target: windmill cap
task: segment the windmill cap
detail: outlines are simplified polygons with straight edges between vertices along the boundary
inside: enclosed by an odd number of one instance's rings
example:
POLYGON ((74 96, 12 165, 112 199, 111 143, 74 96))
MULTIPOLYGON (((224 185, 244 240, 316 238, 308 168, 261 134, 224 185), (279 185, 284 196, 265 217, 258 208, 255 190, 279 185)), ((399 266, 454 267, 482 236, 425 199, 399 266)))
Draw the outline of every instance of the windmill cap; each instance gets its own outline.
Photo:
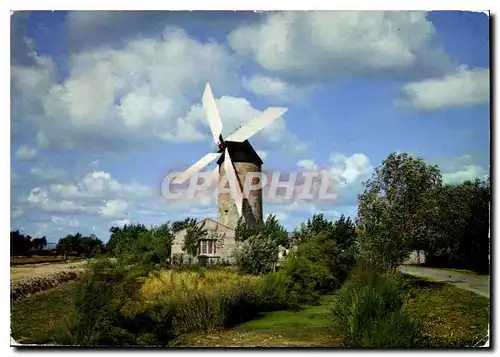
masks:
MULTIPOLYGON (((235 142, 225 141, 225 144, 228 150, 230 156, 233 163, 238 162, 252 163, 258 166, 262 166, 264 163, 247 139, 243 142, 235 142)), ((225 153, 223 153, 218 160, 216 164, 221 165, 224 161, 225 153)))

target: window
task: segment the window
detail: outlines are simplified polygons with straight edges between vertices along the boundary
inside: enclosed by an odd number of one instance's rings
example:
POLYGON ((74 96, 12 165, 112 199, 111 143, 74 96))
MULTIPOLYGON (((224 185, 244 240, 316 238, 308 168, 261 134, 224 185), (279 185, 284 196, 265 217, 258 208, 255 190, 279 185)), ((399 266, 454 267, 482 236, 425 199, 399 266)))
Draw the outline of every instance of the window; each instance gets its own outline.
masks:
POLYGON ((206 254, 207 252, 207 241, 201 241, 201 252, 202 254, 206 254))
POLYGON ((212 254, 212 249, 213 243, 214 242, 210 241, 208 243, 208 254, 212 254))

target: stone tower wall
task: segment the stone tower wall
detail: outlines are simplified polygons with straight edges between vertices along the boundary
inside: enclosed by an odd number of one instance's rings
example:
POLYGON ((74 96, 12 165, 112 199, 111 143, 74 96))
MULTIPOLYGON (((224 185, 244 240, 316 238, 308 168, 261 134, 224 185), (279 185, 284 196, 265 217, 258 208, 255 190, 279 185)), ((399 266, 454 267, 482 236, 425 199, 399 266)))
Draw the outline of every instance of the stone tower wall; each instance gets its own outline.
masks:
MULTIPOLYGON (((218 214, 217 221, 222 224, 235 229, 239 220, 239 216, 235 205, 230 193, 220 192, 218 198, 218 214)), ((244 220, 251 224, 258 222, 262 222, 263 217, 262 206, 262 189, 254 190, 249 193, 248 198, 244 197, 242 208, 244 220)), ((252 163, 238 162, 234 162, 236 174, 242 186, 244 186, 246 179, 248 173, 253 172, 261 173, 261 167, 252 163)), ((225 173, 223 165, 219 165, 219 188, 225 181, 225 173)))

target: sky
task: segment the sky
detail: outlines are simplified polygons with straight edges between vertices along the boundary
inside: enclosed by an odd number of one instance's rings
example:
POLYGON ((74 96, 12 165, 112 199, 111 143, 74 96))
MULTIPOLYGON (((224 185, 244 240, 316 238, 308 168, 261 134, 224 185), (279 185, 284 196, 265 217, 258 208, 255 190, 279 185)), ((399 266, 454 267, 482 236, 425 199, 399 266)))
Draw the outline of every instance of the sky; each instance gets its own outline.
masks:
POLYGON ((288 172, 306 169, 335 171, 341 178, 336 202, 264 202, 264 215, 275 214, 289 231, 317 212, 333 219, 342 214, 356 216, 358 195, 364 189, 362 184, 391 152, 407 152, 439 166, 446 183, 458 183, 489 174, 490 154, 489 18, 481 12, 366 12, 311 11, 305 12, 120 12, 50 12, 15 12, 11 17, 11 229, 35 236, 46 236, 51 243, 71 233, 95 234, 107 242, 110 226, 130 223, 156 225, 187 217, 216 218, 216 201, 209 198, 194 202, 166 202, 161 195, 161 183, 168 173, 185 169, 215 147, 200 103, 206 82, 210 82, 227 136, 268 107, 285 107, 288 112, 250 140, 264 162, 265 170, 288 172))

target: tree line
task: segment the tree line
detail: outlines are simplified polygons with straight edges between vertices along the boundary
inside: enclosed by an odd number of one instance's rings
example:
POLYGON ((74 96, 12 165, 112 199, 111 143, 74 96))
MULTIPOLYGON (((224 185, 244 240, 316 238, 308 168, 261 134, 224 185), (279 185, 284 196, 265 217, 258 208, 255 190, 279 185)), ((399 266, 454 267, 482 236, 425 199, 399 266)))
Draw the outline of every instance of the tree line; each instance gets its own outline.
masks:
MULTIPOLYGON (((490 178, 464 182, 459 184, 444 184, 440 169, 435 165, 429 165, 423 160, 404 153, 391 153, 375 171, 371 178, 364 183, 365 189, 358 197, 358 214, 353 222, 343 216, 334 223, 317 214, 294 231, 295 241, 291 242, 285 229, 273 215, 258 225, 250 226, 241 221, 236 228, 235 239, 241 243, 241 249, 235 253, 234 259, 243 270, 253 273, 260 273, 271 270, 276 266, 279 246, 287 247, 308 242, 311 237, 335 235, 335 243, 347 259, 356 260, 360 258, 372 265, 386 269, 393 269, 402 264, 413 250, 425 251, 427 265, 469 269, 485 273, 489 272, 489 255, 490 247, 489 230, 491 191, 490 178)), ((86 236, 79 233, 59 239, 56 250, 60 254, 73 254, 89 256, 105 253, 145 264, 165 266, 171 263, 171 247, 175 234, 186 228, 182 249, 189 257, 197 257, 199 240, 213 234, 193 218, 179 220, 148 228, 140 223, 110 228, 110 238, 106 245, 94 235, 86 236)), ((13 230, 11 234, 11 255, 22 255, 46 246, 46 238, 32 238, 13 230)))
POLYGON ((471 269, 484 273, 489 273, 490 225, 491 179, 478 178, 458 184, 445 184, 438 166, 428 164, 423 160, 404 153, 391 153, 365 184, 365 191, 359 195, 357 224, 360 232, 359 238, 360 252, 364 259, 387 268, 394 268, 401 264, 413 250, 425 251, 427 264, 432 266, 471 269))

